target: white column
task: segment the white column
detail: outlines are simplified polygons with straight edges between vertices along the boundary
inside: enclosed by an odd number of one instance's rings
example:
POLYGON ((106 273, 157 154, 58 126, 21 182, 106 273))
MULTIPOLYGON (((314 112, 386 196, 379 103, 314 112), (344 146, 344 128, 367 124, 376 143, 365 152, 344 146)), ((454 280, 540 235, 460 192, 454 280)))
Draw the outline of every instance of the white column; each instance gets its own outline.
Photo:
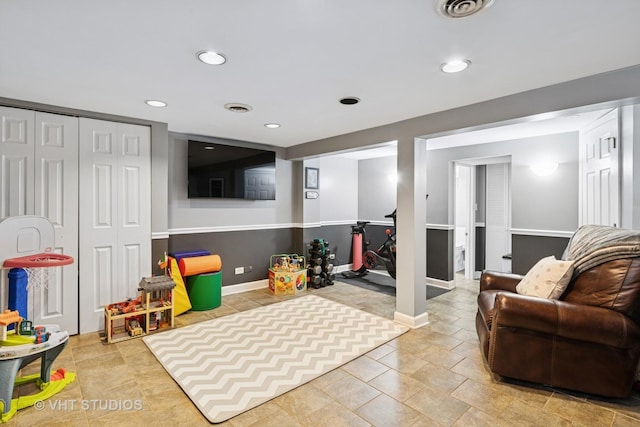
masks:
POLYGON ((399 322, 415 328, 428 324, 428 316, 426 312, 426 159, 426 139, 398 139, 397 152, 397 167, 398 173, 397 196, 397 260, 396 293, 396 311, 393 318, 399 322))

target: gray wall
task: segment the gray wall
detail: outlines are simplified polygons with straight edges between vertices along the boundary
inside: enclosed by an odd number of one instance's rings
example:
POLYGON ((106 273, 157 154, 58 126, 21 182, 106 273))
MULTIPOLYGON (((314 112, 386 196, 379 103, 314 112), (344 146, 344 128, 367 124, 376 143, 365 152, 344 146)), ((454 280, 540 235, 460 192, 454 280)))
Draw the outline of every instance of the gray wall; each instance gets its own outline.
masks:
POLYGON ((358 200, 358 212, 360 220, 365 220, 388 223, 391 220, 383 216, 392 213, 396 206, 397 189, 396 182, 389 178, 397 175, 397 163, 396 156, 384 157, 358 161, 358 175, 359 193, 361 196, 358 200))
MULTIPOLYGON (((483 144, 427 151, 427 224, 451 226, 453 202, 450 198, 450 174, 452 161, 491 157, 510 156, 512 161, 512 228, 573 232, 578 226, 578 136, 577 132, 566 133, 483 144), (559 162, 558 170, 549 177, 537 177, 531 170, 529 166, 548 156, 559 162)), ((360 161, 358 168, 359 193, 358 212, 359 219, 384 222, 384 216, 395 208, 396 188, 388 179, 388 175, 395 172, 395 156, 360 161)), ((451 231, 439 229, 427 229, 427 277, 448 281, 453 279, 452 249, 453 235, 451 231)), ((514 248, 515 266, 519 271, 532 260, 541 258, 540 254, 554 254, 567 240, 532 236, 521 237, 517 242, 530 241, 531 245, 518 245, 514 248)), ((476 176, 478 203, 477 222, 485 222, 484 202, 485 166, 478 166, 476 176)), ((476 268, 480 271, 484 266, 484 227, 477 230, 476 268)), ((369 236, 373 246, 384 240, 384 225, 368 225, 369 236)))
POLYGON ((293 222, 293 183, 298 177, 293 176, 292 162, 282 158, 284 150, 279 148, 224 139, 169 133, 168 183, 168 227, 170 231, 198 228, 213 228, 217 227, 238 229, 242 228, 292 226, 293 222), (224 200, 194 199, 187 199, 187 142, 190 138, 201 141, 223 143, 240 146, 267 148, 276 150, 276 201, 224 200))
POLYGON ((427 223, 436 224, 450 224, 449 176, 450 162, 456 160, 504 156, 511 156, 512 162, 512 228, 563 231, 575 231, 578 223, 578 136, 577 132, 558 134, 485 144, 434 150, 427 150, 427 187, 429 195, 427 206, 427 223), (555 173, 547 177, 538 177, 530 170, 530 165, 549 155, 560 163, 555 173))
POLYGON ((305 258, 308 254, 309 242, 316 238, 328 241, 329 247, 336 258, 333 264, 338 265, 349 264, 351 257, 351 226, 358 220, 358 201, 359 197, 358 180, 358 164, 357 160, 336 156, 330 156, 303 162, 305 167, 310 166, 319 168, 319 189, 310 191, 318 191, 319 199, 303 199, 303 205, 305 222, 302 242, 305 258), (310 222, 314 227, 307 227, 310 222))
POLYGON ((319 203, 320 221, 324 223, 339 222, 352 222, 358 218, 358 203, 361 193, 358 186, 358 162, 353 159, 336 156, 330 156, 319 159, 320 177, 320 187, 319 191, 320 195, 319 203))
POLYGON ((553 255, 560 260, 569 241, 569 238, 541 236, 513 235, 512 240, 513 257, 512 258, 512 272, 518 274, 525 274, 542 258, 553 255))
POLYGON ((293 208, 296 195, 294 188, 298 189, 300 166, 282 158, 284 150, 279 148, 231 140, 173 133, 169 133, 168 154, 168 227, 170 236, 167 246, 169 252, 187 250, 204 249, 221 256, 222 262, 222 285, 224 286, 263 279, 267 277, 270 255, 295 252, 296 227, 294 216, 299 215, 293 208), (239 146, 266 148, 276 150, 276 201, 268 201, 187 199, 187 143, 189 139, 211 142, 216 142, 239 146), (252 267, 252 271, 239 275, 234 274, 235 267, 252 267))

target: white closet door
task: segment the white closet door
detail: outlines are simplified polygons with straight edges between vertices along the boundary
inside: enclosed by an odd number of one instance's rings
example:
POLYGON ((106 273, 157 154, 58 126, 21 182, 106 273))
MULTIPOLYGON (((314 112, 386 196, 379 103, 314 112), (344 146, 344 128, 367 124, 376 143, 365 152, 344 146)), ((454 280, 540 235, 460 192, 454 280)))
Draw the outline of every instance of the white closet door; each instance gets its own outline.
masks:
POLYGON ((54 251, 72 256, 76 260, 73 264, 58 268, 50 268, 46 287, 32 289, 29 293, 31 312, 30 317, 38 324, 57 324, 72 334, 78 334, 78 144, 78 118, 37 112, 35 118, 35 207, 34 211, 35 215, 46 217, 53 223, 55 232, 55 242, 54 251))
MULTIPOLYGON (((34 125, 35 115, 34 111, 4 107, 0 107, 1 132, 0 139, 0 219, 33 213, 34 175, 34 125)), ((4 311, 8 306, 8 280, 7 275, 9 270, 0 270, 0 308, 4 311)))
MULTIPOLYGON (((1 218, 26 215, 37 215, 46 217, 55 225, 55 251, 73 256, 76 262, 69 266, 49 269, 46 287, 32 288, 29 292, 28 318, 38 324, 57 324, 72 334, 78 333, 78 258, 78 220, 77 179, 78 119, 61 115, 42 113, 16 108, 1 107, 2 131, 0 174, 2 178, 0 208, 1 218)), ((8 284, 4 273, 0 284, 2 291, 2 309, 8 306, 8 284)))
POLYGON ((80 225, 80 252, 83 257, 79 280, 80 294, 80 333, 98 331, 104 327, 103 305, 136 296, 138 283, 142 277, 149 276, 151 272, 150 161, 150 131, 149 127, 118 124, 110 122, 88 119, 80 119, 80 225))
POLYGON ((0 154, 1 158, 0 167, 1 186, 0 191, 0 219, 34 213, 34 143, 35 139, 34 130, 35 111, 4 107, 0 107, 1 127, 0 154))
POLYGON ((510 238, 509 234, 510 222, 510 205, 509 192, 510 184, 509 163, 502 163, 500 164, 489 164, 486 168, 486 240, 485 268, 489 270, 503 271, 503 264, 502 256, 510 252, 510 238))

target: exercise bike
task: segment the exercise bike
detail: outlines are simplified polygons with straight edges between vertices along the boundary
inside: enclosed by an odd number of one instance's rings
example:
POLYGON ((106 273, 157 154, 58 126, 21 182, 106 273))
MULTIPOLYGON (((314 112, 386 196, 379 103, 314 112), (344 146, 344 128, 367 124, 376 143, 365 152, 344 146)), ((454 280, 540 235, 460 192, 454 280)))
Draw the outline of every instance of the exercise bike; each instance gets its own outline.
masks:
POLYGON ((374 269, 380 264, 384 264, 390 276, 395 279, 396 275, 396 242, 395 238, 396 218, 396 209, 390 214, 385 215, 385 218, 393 218, 394 230, 386 229, 387 239, 375 250, 369 249, 370 242, 366 239, 366 225, 370 223, 369 221, 358 221, 356 225, 352 227, 353 251, 353 266, 354 270, 341 273, 345 278, 361 277, 367 274, 369 270, 374 269), (357 253, 360 245, 361 254, 357 253))

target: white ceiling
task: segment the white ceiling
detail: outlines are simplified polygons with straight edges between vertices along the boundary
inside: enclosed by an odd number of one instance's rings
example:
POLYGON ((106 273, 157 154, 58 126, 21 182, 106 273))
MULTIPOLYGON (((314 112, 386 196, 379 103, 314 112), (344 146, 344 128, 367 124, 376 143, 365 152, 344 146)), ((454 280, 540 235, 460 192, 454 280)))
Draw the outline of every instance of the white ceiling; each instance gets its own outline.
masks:
POLYGON ((616 69, 640 64, 640 0, 496 0, 491 7, 471 17, 458 19, 445 18, 436 13, 433 0, 283 0, 275 1, 253 0, 121 0, 99 1, 75 0, 2 0, 0 7, 0 97, 4 97, 169 123, 170 131, 245 140, 284 147, 377 126, 616 69), (196 61, 197 50, 214 49, 226 54, 229 62, 216 68, 196 61), (454 58, 466 58, 473 63, 464 73, 449 75, 438 70, 441 63, 454 58), (253 106, 250 113, 232 113, 222 106, 233 101, 253 106), (340 105, 339 98, 352 95, 363 100, 355 106, 340 105), (161 109, 145 106, 145 99, 162 99, 169 105, 161 109), (262 126, 271 121, 283 125, 277 130, 262 126))

